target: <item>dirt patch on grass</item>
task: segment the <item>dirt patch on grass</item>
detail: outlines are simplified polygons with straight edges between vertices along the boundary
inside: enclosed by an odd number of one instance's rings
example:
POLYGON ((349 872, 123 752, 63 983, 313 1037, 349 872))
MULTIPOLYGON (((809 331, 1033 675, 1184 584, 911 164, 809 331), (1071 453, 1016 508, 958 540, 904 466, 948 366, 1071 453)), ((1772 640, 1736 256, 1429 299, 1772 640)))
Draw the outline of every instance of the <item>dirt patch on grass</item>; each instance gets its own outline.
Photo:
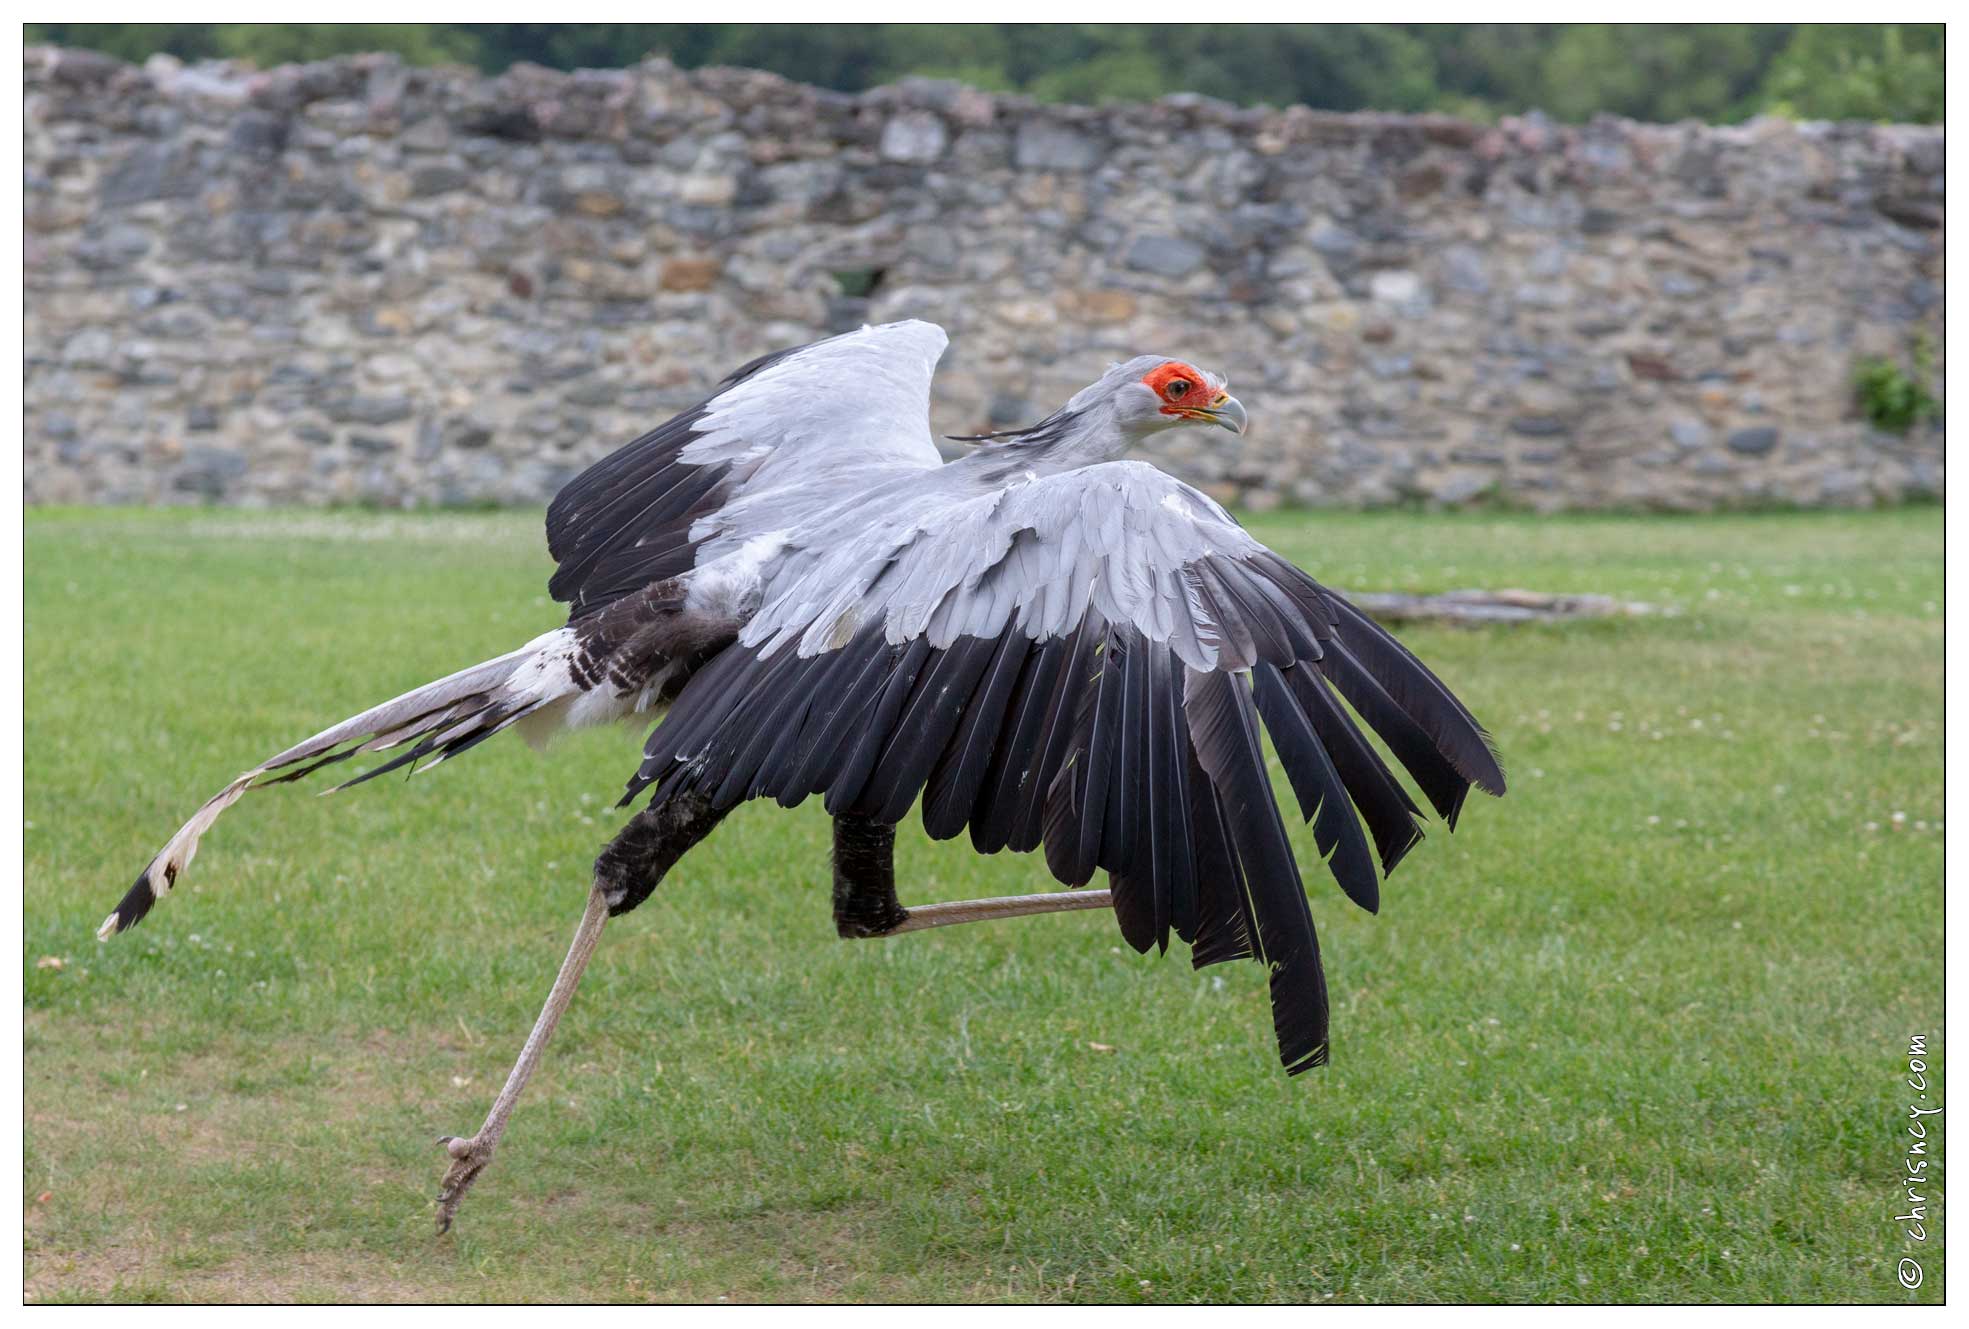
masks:
POLYGON ((205 1269, 173 1269, 169 1253, 121 1246, 103 1250, 39 1257, 29 1252, 24 1292, 26 1302, 42 1302, 50 1299, 151 1300, 197 1303, 282 1303, 312 1301, 396 1304, 425 1302, 444 1296, 427 1282, 412 1281, 383 1261, 355 1253, 303 1252, 274 1260, 263 1257, 234 1257, 205 1269))

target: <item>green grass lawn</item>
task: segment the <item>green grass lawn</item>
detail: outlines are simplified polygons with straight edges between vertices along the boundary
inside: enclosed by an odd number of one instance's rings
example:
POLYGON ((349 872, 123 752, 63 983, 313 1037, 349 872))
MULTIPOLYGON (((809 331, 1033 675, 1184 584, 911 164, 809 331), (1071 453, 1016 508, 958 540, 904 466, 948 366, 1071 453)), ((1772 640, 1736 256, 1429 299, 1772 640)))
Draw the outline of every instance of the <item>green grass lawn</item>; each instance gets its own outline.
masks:
MULTIPOLYGON (((430 1230, 442 1134, 476 1130, 559 964, 640 735, 587 732, 538 755, 506 739, 427 776, 316 801, 297 786, 248 798, 221 823, 177 893, 135 931, 99 947, 92 931, 152 853, 198 803, 241 769, 342 716, 554 626, 537 516, 33 511, 26 534, 25 1189, 27 1294, 31 1299, 1214 1300, 1939 1300, 1939 1221, 1918 1294, 1895 1286, 1908 1035, 1927 1033, 1939 1067, 1942 1011, 1942 515, 1916 511, 1681 518, 1276 514, 1253 519, 1255 533, 1330 583, 1363 589, 1483 586, 1607 592, 1674 612, 1564 627, 1403 633, 1497 734, 1513 783, 1505 801, 1475 798, 1456 837, 1432 829, 1367 916, 1343 899, 1296 826, 1334 997, 1332 1066, 1290 1081, 1278 1071, 1262 969, 1135 955, 1098 914, 1021 919, 856 944, 832 936, 824 814, 747 806, 637 911, 615 922, 496 1159, 445 1239, 430 1230)), ((928 842, 912 818, 897 851, 905 903, 1048 889, 1041 862, 928 842)))

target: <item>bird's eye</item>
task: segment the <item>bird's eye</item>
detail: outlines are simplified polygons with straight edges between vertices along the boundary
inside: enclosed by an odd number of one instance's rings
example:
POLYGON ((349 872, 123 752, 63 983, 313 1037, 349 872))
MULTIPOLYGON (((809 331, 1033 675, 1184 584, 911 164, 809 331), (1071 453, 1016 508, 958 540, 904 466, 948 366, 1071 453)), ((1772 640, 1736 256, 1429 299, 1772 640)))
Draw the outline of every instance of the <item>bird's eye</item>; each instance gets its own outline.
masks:
POLYGON ((1180 398, 1186 394, 1192 386, 1189 381, 1178 378, 1170 381, 1165 388, 1166 395, 1172 400, 1180 398))

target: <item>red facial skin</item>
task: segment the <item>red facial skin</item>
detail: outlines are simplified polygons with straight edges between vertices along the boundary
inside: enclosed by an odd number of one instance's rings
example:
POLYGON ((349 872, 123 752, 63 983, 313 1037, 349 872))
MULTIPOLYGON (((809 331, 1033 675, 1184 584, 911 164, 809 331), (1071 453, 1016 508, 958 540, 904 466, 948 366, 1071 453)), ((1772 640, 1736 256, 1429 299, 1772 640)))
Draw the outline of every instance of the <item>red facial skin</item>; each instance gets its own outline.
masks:
POLYGON ((1183 362, 1170 361, 1158 366, 1140 381, 1154 391, 1164 404, 1160 408, 1161 414, 1192 418, 1196 413, 1209 407, 1222 393, 1211 389, 1203 372, 1183 362), (1179 394, 1171 394, 1171 386, 1178 383, 1188 384, 1187 389, 1179 394))

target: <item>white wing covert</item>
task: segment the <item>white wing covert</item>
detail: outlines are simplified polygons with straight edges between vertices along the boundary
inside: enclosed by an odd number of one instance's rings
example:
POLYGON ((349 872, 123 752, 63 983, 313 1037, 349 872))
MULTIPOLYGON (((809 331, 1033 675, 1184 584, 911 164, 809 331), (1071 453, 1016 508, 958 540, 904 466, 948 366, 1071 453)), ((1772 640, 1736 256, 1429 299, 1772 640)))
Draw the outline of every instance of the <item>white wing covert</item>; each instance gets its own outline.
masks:
POLYGON ((549 551, 559 565, 549 584, 552 596, 569 604, 571 620, 585 618, 654 582, 674 577, 758 534, 792 524, 805 513, 833 505, 883 476, 937 467, 941 460, 928 431, 930 381, 948 338, 932 323, 904 322, 863 329, 757 359, 724 380, 709 398, 587 468, 557 494, 546 516, 549 551))

